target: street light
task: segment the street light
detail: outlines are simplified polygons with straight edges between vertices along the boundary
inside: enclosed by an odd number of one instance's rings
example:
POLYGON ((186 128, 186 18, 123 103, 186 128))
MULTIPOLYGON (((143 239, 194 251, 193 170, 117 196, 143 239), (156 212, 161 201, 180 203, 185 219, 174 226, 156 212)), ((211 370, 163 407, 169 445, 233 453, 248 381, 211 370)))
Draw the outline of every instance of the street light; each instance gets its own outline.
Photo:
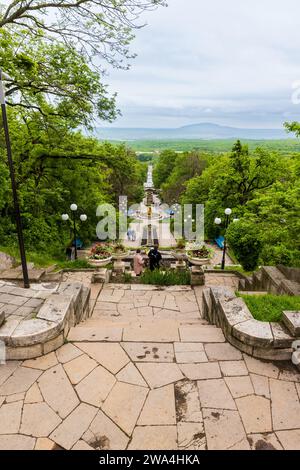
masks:
MULTIPOLYGON (((226 208, 224 212, 225 214, 225 232, 224 237, 223 252, 221 268, 223 270, 225 269, 226 249, 227 249, 226 236, 226 231, 230 223, 230 218, 232 214, 232 209, 228 208, 226 208)), ((214 221, 215 224, 219 226, 222 224, 222 219, 218 217, 216 217, 214 221)), ((234 222, 238 222, 239 219, 234 219, 234 222)))
POLYGON ((24 288, 28 288, 30 287, 26 257, 23 233, 20 209, 16 184, 14 168, 12 156, 10 139, 8 122, 7 117, 5 99, 5 91, 3 83, 3 80, 9 81, 13 80, 0 69, 0 99, 3 122, 3 126, 4 130, 7 153, 8 163, 10 174, 13 197, 14 211, 15 215, 18 238, 19 247, 22 267, 23 276, 24 288))
MULTIPOLYGON (((76 237, 77 239, 76 232, 76 214, 75 214, 78 208, 79 207, 75 204, 71 204, 70 208, 72 212, 73 216, 73 229, 74 237, 75 255, 75 259, 76 261, 78 257, 77 254, 77 246, 76 237)), ((69 215, 66 213, 61 215, 61 217, 63 221, 68 221, 69 219, 69 215)), ((80 220, 84 223, 87 219, 87 215, 85 214, 81 214, 80 216, 80 220)))

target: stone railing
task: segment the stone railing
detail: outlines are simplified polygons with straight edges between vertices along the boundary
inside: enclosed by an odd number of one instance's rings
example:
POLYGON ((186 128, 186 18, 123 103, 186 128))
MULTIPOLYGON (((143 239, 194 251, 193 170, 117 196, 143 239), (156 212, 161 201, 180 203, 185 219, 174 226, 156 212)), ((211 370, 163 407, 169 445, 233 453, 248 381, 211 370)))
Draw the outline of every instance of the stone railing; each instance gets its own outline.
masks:
POLYGON ((22 320, 14 330, 5 327, 5 321, 0 330, 0 340, 4 342, 6 346, 6 360, 21 360, 35 358, 55 350, 63 344, 68 334, 70 328, 90 316, 90 288, 84 286, 82 283, 77 282, 75 283, 62 283, 56 292, 52 292, 46 299, 34 318, 26 319, 22 320))
POLYGON ((227 340, 234 346, 246 353, 255 357, 268 360, 291 360, 293 349, 293 344, 296 339, 300 339, 300 332, 296 327, 300 319, 300 312, 283 312, 283 323, 262 322, 254 319, 243 299, 236 296, 233 290, 223 287, 214 287, 209 289, 205 289, 203 293, 203 310, 204 318, 211 323, 221 327, 227 340))

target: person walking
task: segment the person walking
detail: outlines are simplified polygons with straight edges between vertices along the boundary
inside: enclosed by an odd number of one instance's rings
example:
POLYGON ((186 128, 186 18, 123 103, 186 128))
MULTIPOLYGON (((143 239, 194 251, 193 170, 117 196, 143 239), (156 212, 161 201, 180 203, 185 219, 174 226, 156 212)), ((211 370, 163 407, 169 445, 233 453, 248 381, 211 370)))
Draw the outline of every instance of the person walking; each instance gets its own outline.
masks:
POLYGON ((160 262, 162 258, 162 256, 160 252, 158 250, 158 246, 157 244, 149 251, 148 255, 150 266, 150 270, 153 271, 160 268, 160 262))
POLYGON ((143 258, 141 254, 141 250, 137 248, 136 253, 134 256, 134 271, 136 275, 136 276, 140 276, 142 274, 143 268, 144 263, 143 258))

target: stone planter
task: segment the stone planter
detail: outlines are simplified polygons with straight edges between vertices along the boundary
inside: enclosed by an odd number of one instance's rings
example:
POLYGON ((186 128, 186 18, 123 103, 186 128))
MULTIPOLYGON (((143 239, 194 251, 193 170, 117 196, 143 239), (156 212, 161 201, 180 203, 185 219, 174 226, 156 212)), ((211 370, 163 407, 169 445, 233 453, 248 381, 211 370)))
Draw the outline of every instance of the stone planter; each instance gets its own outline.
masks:
POLYGON ((110 263, 112 260, 112 256, 110 256, 110 257, 102 259, 89 259, 89 264, 95 267, 103 267, 110 263))
POLYGON ((190 255, 187 253, 186 255, 188 260, 192 265, 197 266, 202 266, 209 265, 211 261, 210 258, 200 258, 194 257, 190 255))
POLYGON ((114 272, 119 273, 124 273, 125 271, 125 262, 123 262, 123 259, 127 257, 129 253, 130 252, 125 252, 121 253, 113 253, 112 258, 114 261, 114 272))
POLYGON ((176 268, 179 269, 185 269, 186 267, 186 255, 184 250, 179 250, 175 251, 172 251, 171 253, 173 257, 177 260, 176 264, 176 268))

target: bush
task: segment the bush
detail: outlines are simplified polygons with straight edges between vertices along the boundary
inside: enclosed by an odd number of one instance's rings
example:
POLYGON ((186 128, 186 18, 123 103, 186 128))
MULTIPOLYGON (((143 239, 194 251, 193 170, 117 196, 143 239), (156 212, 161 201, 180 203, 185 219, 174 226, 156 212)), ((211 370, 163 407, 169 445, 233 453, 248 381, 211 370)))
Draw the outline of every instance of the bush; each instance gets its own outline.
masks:
POLYGON ((140 278, 142 284, 146 284, 166 286, 179 285, 190 285, 191 280, 190 271, 188 270, 179 271, 169 270, 162 271, 157 269, 153 271, 145 270, 140 278))
POLYGON ((237 259, 241 264, 245 271, 252 271, 256 269, 258 265, 259 260, 262 247, 261 242, 257 234, 257 229, 255 225, 245 221, 241 220, 239 222, 233 223, 229 227, 227 231, 227 240, 235 255, 237 259))

